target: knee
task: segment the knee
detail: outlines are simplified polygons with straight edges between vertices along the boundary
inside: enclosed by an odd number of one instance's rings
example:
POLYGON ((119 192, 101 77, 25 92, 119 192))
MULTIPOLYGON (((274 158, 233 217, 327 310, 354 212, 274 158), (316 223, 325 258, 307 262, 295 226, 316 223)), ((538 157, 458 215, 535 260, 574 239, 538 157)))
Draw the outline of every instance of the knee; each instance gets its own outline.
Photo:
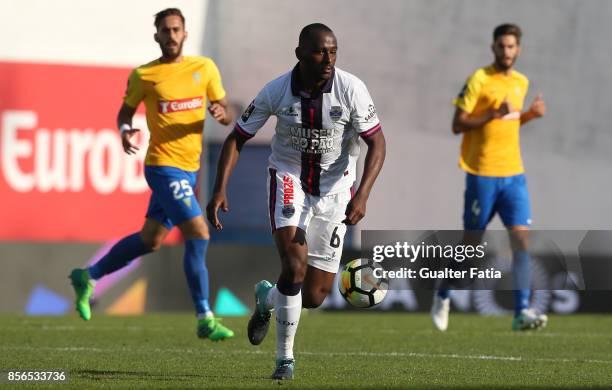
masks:
POLYGON ((179 229, 186 240, 193 239, 200 239, 209 240, 210 236, 208 228, 202 216, 198 216, 200 217, 195 217, 178 225, 179 229))
POLYGON ((284 255, 282 259, 282 270, 281 277, 284 277, 288 283, 294 284, 301 283, 304 281, 307 269, 307 263, 306 259, 301 259, 300 257, 288 255, 284 255))
POLYGON ((165 235, 161 234, 153 235, 142 232, 140 236, 143 243, 150 251, 155 251, 159 250, 162 244, 165 235))
POLYGON ((319 307, 322 304, 329 292, 329 289, 321 288, 314 291, 302 291, 302 306, 305 308, 310 309, 319 307))

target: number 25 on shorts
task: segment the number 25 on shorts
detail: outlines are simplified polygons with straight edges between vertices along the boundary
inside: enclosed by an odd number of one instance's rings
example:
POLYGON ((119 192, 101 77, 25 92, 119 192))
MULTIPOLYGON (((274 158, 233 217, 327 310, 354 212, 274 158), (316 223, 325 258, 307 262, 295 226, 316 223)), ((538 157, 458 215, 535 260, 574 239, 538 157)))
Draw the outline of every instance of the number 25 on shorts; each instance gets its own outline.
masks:
POLYGON ((184 179, 183 180, 171 182, 169 185, 173 193, 174 199, 179 200, 185 197, 189 197, 193 195, 193 191, 191 186, 188 180, 184 179))

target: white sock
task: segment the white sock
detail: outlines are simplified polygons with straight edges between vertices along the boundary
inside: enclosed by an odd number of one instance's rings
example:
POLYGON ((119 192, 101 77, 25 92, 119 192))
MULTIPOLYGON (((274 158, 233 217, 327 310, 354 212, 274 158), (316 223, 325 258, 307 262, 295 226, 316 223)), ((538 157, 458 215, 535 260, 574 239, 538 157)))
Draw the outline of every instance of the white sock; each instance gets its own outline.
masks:
POLYGON ((207 311, 204 313, 198 313, 197 315, 197 319, 199 320, 201 319, 214 317, 214 315, 212 311, 207 311))
POLYGON ((276 297, 276 326, 277 346, 276 359, 294 359, 293 350, 294 340, 302 308, 302 301, 301 292, 293 296, 288 296, 284 295, 277 290, 276 297))
POLYGON ((266 310, 271 310, 275 308, 276 302, 276 296, 278 295, 278 291, 276 285, 271 289, 269 290, 265 300, 265 306, 266 310))

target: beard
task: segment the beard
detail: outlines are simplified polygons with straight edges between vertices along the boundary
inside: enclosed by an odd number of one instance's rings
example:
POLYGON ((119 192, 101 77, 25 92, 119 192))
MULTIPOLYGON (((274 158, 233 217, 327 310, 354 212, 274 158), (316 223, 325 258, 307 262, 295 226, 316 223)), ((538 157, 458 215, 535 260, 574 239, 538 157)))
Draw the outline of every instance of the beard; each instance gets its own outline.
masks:
POLYGON ((183 42, 179 42, 176 47, 176 51, 172 50, 175 48, 170 48, 165 46, 160 43, 160 48, 162 52, 162 56, 167 59, 171 60, 175 59, 181 55, 183 46, 183 42))
POLYGON ((496 56, 495 60, 496 66, 500 69, 504 71, 506 71, 512 68, 517 58, 516 55, 510 62, 509 64, 505 61, 503 57, 501 58, 497 58, 496 56))

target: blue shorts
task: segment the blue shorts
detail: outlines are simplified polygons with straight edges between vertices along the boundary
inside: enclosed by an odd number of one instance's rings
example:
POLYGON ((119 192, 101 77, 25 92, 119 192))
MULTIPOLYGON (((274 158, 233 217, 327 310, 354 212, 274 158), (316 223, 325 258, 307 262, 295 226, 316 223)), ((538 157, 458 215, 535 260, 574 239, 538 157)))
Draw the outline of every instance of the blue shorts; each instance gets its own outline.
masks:
POLYGON ((160 222, 169 229, 176 225, 203 214, 199 203, 195 195, 194 187, 196 187, 197 176, 197 172, 190 172, 182 170, 178 168, 165 166, 145 166, 144 173, 148 184, 152 191, 146 217, 160 222))
POLYGON ((526 178, 524 174, 507 177, 499 177, 479 176, 466 173, 466 184, 464 210, 464 230, 484 230, 495 214, 499 213, 501 220, 506 227, 517 226, 531 226, 531 219, 530 206, 526 178))

